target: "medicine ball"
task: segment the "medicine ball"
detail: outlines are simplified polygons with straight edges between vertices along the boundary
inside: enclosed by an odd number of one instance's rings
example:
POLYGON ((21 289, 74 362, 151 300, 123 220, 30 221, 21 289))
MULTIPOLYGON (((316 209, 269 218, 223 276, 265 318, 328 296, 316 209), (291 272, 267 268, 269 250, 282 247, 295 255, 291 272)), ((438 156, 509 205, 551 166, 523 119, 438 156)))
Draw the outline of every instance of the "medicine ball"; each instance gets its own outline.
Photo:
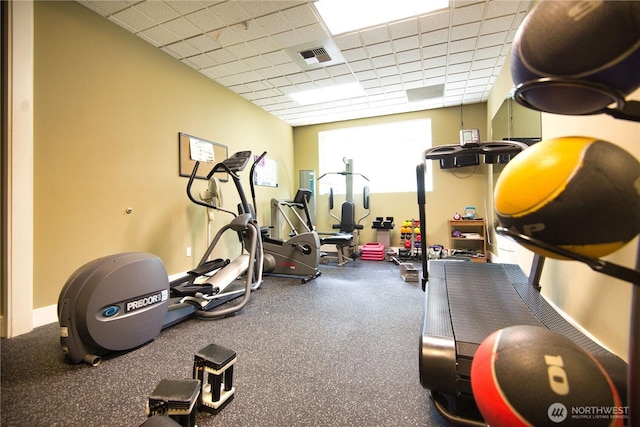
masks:
MULTIPOLYGON (((515 85, 541 78, 567 78, 607 85, 614 88, 625 97, 640 86, 640 1, 551 1, 547 0, 540 3, 530 11, 517 31, 512 47, 511 72, 515 85)), ((527 90, 523 95, 534 108, 553 113, 575 115, 597 113, 615 100, 601 91, 582 86, 559 83, 539 86, 527 90)))
POLYGON ((471 385, 476 403, 485 421, 492 426, 538 426, 551 425, 574 426, 622 426, 625 415, 617 390, 607 373, 592 356, 566 337, 543 327, 522 325, 504 328, 489 335, 478 347, 471 365, 471 385))
MULTIPOLYGON (((504 227, 516 230, 520 233, 584 256, 601 257, 622 247, 640 232, 640 161, 620 147, 609 142, 587 137, 562 137, 539 142, 517 155, 504 169, 497 180, 494 195, 495 208, 499 222, 504 227)), ((560 257, 535 248, 529 248, 548 257, 560 257)))

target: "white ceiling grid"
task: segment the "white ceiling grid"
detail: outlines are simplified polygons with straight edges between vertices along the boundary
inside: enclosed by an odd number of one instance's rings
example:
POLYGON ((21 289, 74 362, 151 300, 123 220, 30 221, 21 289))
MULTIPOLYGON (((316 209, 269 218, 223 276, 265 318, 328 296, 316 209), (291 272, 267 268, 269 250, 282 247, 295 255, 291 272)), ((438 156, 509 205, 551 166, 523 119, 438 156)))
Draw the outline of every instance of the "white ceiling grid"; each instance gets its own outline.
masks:
POLYGON ((223 1, 151 0, 138 1, 78 0, 84 5, 293 126, 297 126, 482 102, 486 100, 510 48, 515 32, 531 5, 531 0, 452 0, 449 8, 426 15, 333 36, 329 32, 317 13, 312 0, 227 0, 223 1), (307 70, 298 66, 285 51, 293 47, 332 38, 346 62, 307 70), (349 99, 302 106, 287 95, 295 92, 359 81, 366 95, 349 99), (405 90, 444 84, 444 97, 409 102, 405 90))

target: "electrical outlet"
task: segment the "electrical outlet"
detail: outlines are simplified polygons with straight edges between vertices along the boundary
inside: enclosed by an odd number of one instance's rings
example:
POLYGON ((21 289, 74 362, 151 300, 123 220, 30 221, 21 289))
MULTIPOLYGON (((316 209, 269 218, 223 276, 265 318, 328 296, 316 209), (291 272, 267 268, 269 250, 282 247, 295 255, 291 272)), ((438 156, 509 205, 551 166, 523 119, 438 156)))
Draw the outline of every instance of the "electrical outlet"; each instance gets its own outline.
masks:
POLYGON ((191 247, 187 247, 186 250, 186 255, 187 257, 191 257, 191 247))

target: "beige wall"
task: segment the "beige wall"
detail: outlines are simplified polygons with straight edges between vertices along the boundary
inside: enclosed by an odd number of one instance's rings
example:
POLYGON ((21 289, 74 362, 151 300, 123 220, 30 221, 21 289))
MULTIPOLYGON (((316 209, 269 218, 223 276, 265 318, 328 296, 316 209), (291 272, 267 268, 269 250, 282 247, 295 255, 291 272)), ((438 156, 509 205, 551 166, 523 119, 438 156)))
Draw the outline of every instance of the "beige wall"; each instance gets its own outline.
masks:
MULTIPOLYGON (((178 133, 183 132, 227 145, 230 153, 241 150, 264 151, 279 163, 279 188, 257 187, 258 209, 262 223, 269 221, 269 202, 272 197, 287 198, 293 185, 293 140, 291 127, 138 38, 75 2, 35 2, 35 98, 34 295, 33 308, 56 305, 59 293, 66 280, 77 267, 99 256, 126 251, 147 251, 160 256, 170 275, 194 267, 205 249, 207 240, 207 223, 204 209, 189 202, 185 193, 187 178, 178 176, 178 133), (186 247, 192 247, 193 257, 186 257, 186 247), (131 206, 133 214, 124 213, 131 206)), ((234 187, 229 183, 223 186, 225 205, 234 210, 237 200, 234 187)), ((218 213, 212 231, 230 219, 229 215, 218 213)), ((202 189, 206 181, 198 181, 196 191, 202 189)))
MULTIPOLYGON (((473 168, 464 168, 453 172, 440 170, 434 161, 434 191, 427 193, 427 239, 429 245, 436 244, 448 245, 447 221, 456 212, 461 212, 466 205, 473 205, 477 207, 479 216, 485 215, 484 193, 486 166, 481 164, 472 174, 473 168)), ((318 132, 331 129, 369 125, 387 122, 423 118, 431 118, 433 145, 457 144, 459 140, 459 132, 461 120, 461 107, 451 107, 440 109, 372 118, 294 128, 295 162, 297 169, 306 169, 318 171, 318 132)), ((394 216, 396 227, 391 234, 391 246, 400 246, 400 234, 398 230, 403 219, 419 219, 416 193, 375 193, 370 196, 371 216, 363 221, 364 229, 361 233, 361 243, 376 241, 375 230, 371 230, 371 225, 376 216, 394 216)), ((465 105, 462 109, 462 116, 465 128, 479 128, 483 139, 487 135, 486 120, 486 104, 465 105)), ((327 196, 318 195, 317 204, 317 228, 321 231, 329 231, 335 220, 329 217, 327 196)), ((403 162, 413 171, 421 159, 406 159, 401 152, 394 151, 392 142, 387 152, 381 153, 390 162, 403 162)), ((356 217, 363 216, 361 195, 357 193, 354 197, 358 206, 356 217)), ((334 208, 334 213, 339 215, 339 210, 334 208)))
MULTIPOLYGON (((618 355, 627 360, 630 314, 631 285, 595 272, 579 262, 547 260, 541 281, 543 295, 603 344, 618 355)), ((580 135, 601 138, 621 146, 640 159, 640 124, 616 119, 603 115, 575 117, 542 113, 542 138, 546 139, 563 136, 580 135)), ((507 61, 504 66, 488 101, 489 111, 487 119, 489 123, 513 85, 507 61)), ((504 238, 500 243, 501 248, 495 248, 500 261, 516 262, 528 271, 533 256, 531 252, 504 238)), ((632 268, 634 268, 637 246, 637 237, 623 248, 604 259, 632 268)), ((640 99, 640 89, 629 96, 629 99, 640 99)))

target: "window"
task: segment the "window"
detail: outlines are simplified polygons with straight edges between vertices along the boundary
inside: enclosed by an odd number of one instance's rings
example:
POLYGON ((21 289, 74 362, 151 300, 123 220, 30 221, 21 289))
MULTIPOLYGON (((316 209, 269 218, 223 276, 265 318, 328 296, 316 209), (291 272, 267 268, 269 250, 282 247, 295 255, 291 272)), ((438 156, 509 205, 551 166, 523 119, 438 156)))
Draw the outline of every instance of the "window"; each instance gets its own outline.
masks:
MULTIPOLYGON (((417 119, 374 125, 346 128, 319 132, 318 138, 319 156, 319 176, 326 174, 319 182, 319 194, 328 194, 331 187, 336 194, 345 194, 346 177, 335 173, 346 171, 344 159, 353 159, 353 182, 354 192, 360 192, 364 186, 369 186, 371 193, 416 192, 416 166, 421 162, 424 151, 432 146, 431 135, 431 119, 417 119), (365 176, 369 181, 361 176, 365 176)), ((428 192, 432 190, 430 161, 428 162, 425 187, 428 192)))

